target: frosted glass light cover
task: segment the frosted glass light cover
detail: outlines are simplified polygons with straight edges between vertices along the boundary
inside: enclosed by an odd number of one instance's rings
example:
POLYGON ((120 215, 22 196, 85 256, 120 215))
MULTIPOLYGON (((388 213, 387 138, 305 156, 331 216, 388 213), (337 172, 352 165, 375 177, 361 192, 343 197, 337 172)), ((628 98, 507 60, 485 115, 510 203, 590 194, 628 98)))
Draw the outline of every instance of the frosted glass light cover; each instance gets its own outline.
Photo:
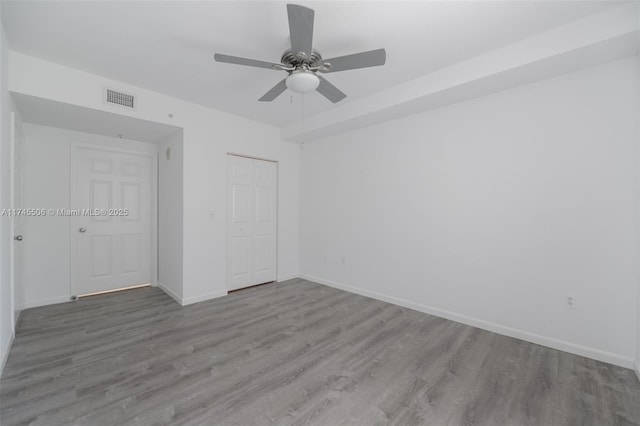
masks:
POLYGON ((319 83, 319 79, 316 75, 311 72, 305 71, 299 71, 291 74, 286 80, 286 86, 291 90, 297 93, 305 93, 313 91, 318 87, 319 83))

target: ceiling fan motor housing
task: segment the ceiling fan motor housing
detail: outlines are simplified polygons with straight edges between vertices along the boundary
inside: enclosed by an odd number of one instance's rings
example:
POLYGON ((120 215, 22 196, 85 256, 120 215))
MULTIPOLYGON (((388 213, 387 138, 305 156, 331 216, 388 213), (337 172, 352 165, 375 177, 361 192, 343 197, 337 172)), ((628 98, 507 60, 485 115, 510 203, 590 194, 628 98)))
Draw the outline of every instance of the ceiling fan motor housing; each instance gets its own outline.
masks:
POLYGON ((309 67, 316 67, 323 66, 322 57, 318 51, 314 49, 311 55, 307 57, 307 55, 301 52, 294 54, 291 49, 287 49, 283 54, 281 58, 281 63, 297 68, 305 65, 309 67))

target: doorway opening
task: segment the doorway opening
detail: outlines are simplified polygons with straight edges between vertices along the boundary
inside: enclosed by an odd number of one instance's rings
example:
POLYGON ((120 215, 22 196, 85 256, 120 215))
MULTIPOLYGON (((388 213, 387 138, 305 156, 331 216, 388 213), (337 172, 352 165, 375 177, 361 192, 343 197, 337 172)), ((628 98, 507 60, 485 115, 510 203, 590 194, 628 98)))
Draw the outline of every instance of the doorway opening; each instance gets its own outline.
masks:
POLYGON ((160 210, 170 205, 181 211, 182 203, 182 128, 19 94, 12 94, 22 117, 25 138, 24 183, 24 205, 46 209, 47 214, 36 217, 25 217, 23 228, 23 299, 25 308, 69 301, 72 296, 101 294, 126 288, 161 284, 182 293, 182 215, 160 215, 160 210), (169 158, 160 154, 169 150, 174 154, 169 158), (168 267, 173 274, 161 275, 168 267))

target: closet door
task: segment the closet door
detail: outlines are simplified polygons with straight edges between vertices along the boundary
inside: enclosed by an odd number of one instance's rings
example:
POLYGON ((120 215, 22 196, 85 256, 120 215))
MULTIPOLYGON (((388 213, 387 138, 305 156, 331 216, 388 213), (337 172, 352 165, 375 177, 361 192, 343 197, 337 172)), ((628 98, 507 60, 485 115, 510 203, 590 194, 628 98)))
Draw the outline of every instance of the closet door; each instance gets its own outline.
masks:
POLYGON ((276 228, 277 164, 273 162, 243 157, 228 155, 228 268, 228 291, 276 280, 276 228))

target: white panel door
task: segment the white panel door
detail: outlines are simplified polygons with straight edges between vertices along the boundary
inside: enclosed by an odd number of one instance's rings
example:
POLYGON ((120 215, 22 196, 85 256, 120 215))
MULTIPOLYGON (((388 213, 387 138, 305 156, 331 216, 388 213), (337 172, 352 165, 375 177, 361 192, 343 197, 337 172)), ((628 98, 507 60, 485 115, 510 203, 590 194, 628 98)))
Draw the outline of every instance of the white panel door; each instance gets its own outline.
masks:
POLYGON ((276 193, 277 175, 276 164, 268 161, 253 160, 253 174, 254 182, 252 194, 253 198, 253 284, 259 284, 276 280, 276 193))
POLYGON ((77 147, 75 159, 75 190, 74 211, 79 211, 79 215, 72 217, 71 225, 72 250, 71 257, 72 279, 72 293, 77 295, 110 290, 136 285, 151 283, 151 267, 151 187, 152 157, 83 147, 77 147))
MULTIPOLYGON (((22 215, 11 215, 11 226, 14 240, 10 254, 10 272, 13 294, 14 325, 23 304, 22 288, 23 288, 22 278, 23 266, 23 237, 22 233, 24 220, 22 215)), ((22 172, 24 137, 16 120, 16 115, 13 111, 11 114, 11 160, 10 166, 11 186, 11 209, 19 209, 23 208, 23 181, 22 172)))
POLYGON ((228 291, 276 280, 276 223, 277 165, 272 162, 228 155, 228 291))
POLYGON ((228 257, 228 289, 232 290, 253 285, 252 266, 253 261, 252 240, 252 215, 253 163, 252 159, 234 156, 228 156, 228 163, 228 209, 229 224, 228 257))

